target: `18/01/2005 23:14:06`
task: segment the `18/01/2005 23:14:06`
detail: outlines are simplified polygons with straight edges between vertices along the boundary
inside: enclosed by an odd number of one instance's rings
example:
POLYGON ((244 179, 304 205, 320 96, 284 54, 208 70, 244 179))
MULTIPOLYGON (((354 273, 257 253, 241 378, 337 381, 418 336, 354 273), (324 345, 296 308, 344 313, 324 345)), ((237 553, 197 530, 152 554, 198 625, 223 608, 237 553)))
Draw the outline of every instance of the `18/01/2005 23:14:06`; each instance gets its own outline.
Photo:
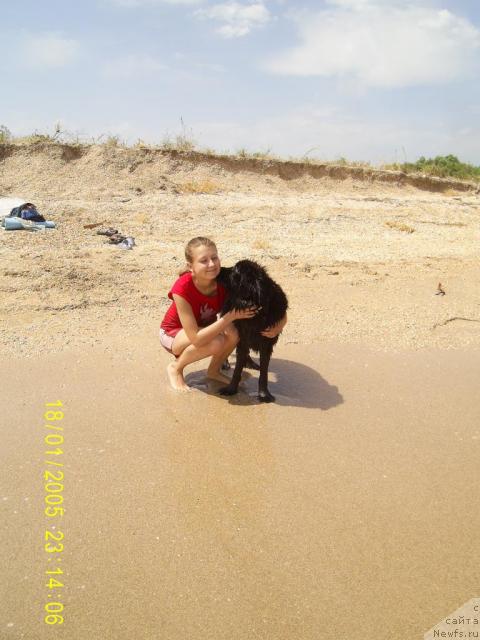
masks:
MULTIPOLYGON (((62 421, 65 413, 57 408, 64 406, 62 400, 52 403, 45 403, 46 410, 43 416, 47 423, 43 426, 50 431, 44 438, 44 445, 56 447, 43 452, 50 458, 56 456, 56 460, 48 459, 44 463, 50 467, 43 472, 46 508, 44 512, 49 521, 44 537, 44 550, 49 556, 47 560, 51 562, 54 557, 60 565, 61 557, 57 555, 53 556, 49 554, 60 554, 64 549, 64 533, 51 523, 53 518, 58 519, 63 518, 64 512, 63 502, 64 478, 64 465, 63 458, 64 452, 59 445, 64 445, 64 429, 62 421)), ((64 618, 61 614, 64 609, 63 603, 58 601, 49 601, 43 606, 47 614, 44 618, 44 622, 49 625, 64 624, 64 618)), ((53 571, 49 565, 45 572, 47 579, 45 586, 51 591, 47 595, 48 599, 54 596, 58 599, 59 589, 63 588, 64 584, 54 576, 61 576, 64 572, 62 568, 58 567, 53 571)))

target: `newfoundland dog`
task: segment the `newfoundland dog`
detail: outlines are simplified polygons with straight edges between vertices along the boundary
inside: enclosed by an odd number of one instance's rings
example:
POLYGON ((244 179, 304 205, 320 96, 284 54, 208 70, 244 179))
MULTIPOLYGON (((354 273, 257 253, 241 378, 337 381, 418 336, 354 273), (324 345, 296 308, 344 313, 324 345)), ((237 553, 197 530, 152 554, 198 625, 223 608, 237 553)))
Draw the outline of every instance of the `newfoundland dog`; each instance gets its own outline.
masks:
POLYGON ((251 361, 249 357, 250 349, 260 353, 260 369, 258 398, 260 402, 273 402, 276 398, 268 391, 268 369, 273 348, 279 337, 269 338, 261 335, 261 331, 279 322, 285 315, 288 305, 287 297, 279 285, 270 278, 266 270, 254 261, 248 260, 243 260, 236 263, 233 267, 227 268, 222 267, 218 280, 224 284, 227 290, 227 298, 221 312, 221 316, 233 309, 243 309, 251 307, 258 307, 258 312, 253 318, 234 321, 240 337, 237 349, 236 363, 232 379, 228 385, 220 389, 221 395, 233 395, 237 393, 242 371, 251 361))

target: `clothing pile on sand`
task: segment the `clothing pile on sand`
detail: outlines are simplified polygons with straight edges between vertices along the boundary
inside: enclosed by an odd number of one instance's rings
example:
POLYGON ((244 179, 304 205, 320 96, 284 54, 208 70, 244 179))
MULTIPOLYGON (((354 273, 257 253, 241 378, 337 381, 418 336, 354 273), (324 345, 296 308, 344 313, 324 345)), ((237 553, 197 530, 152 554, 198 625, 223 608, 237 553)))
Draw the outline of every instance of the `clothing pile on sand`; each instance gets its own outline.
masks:
POLYGON ((110 227, 105 229, 101 229, 96 232, 99 235, 103 235, 108 237, 110 244, 116 244, 121 248, 128 249, 132 249, 135 245, 135 239, 131 236, 127 236, 123 235, 116 229, 110 227))
MULTIPOLYGON (((1 225, 6 230, 20 230, 39 231, 56 228, 55 222, 47 220, 44 217, 38 210, 35 204, 27 202, 20 198, 0 197, 0 217, 1 225)), ((108 237, 109 244, 116 245, 123 249, 131 250, 136 245, 134 237, 124 235, 112 227, 100 229, 95 233, 108 237)), ((94 223, 83 225, 87 229, 92 229, 103 224, 102 222, 94 223)))
POLYGON ((0 198, 0 216, 2 217, 1 224, 6 230, 18 230, 41 231, 55 228, 55 222, 46 220, 42 214, 38 210, 35 204, 28 202, 22 202, 16 198, 0 198), (14 206, 10 208, 12 203, 14 206))

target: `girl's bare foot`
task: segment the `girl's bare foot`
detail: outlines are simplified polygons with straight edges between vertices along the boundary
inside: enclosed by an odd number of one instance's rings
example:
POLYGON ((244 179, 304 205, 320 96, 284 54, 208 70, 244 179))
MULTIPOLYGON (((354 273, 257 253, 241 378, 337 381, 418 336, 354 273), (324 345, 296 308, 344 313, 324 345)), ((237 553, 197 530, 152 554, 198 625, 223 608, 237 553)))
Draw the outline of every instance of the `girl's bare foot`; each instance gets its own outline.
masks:
POLYGON ((228 383, 230 382, 230 378, 228 376, 224 375, 217 370, 212 370, 208 369, 207 372, 207 378, 220 382, 229 384, 228 383))
POLYGON ((182 391, 189 391, 190 389, 186 383, 182 375, 177 369, 176 363, 172 362, 167 367, 167 373, 171 387, 175 390, 182 391))

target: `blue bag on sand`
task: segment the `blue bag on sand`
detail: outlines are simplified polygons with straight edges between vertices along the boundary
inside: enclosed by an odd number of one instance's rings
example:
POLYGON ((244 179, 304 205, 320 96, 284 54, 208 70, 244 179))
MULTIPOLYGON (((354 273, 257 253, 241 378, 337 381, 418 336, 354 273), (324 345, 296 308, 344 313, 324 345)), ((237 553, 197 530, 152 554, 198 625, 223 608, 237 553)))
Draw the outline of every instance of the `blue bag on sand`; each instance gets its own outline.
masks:
POLYGON ((32 221, 37 222, 45 222, 45 218, 34 208, 29 208, 31 209, 24 209, 21 213, 21 218, 23 219, 32 221))
POLYGON ((7 217, 15 217, 36 222, 45 222, 45 218, 38 211, 33 203, 27 202, 12 209, 7 217))
POLYGON ((39 213, 35 205, 32 203, 27 202, 13 208, 8 215, 3 218, 1 225, 7 230, 19 230, 42 231, 46 229, 55 228, 55 222, 45 220, 44 216, 39 213))

